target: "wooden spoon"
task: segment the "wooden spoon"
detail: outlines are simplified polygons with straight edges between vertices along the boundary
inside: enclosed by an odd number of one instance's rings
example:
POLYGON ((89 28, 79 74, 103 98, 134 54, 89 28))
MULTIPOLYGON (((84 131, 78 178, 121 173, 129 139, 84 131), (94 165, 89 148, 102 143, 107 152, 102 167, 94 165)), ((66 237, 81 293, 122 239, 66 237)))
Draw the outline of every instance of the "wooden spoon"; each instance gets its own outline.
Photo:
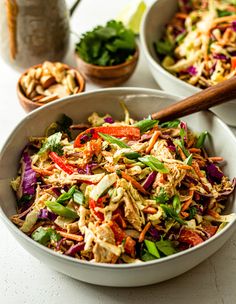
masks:
POLYGON ((181 101, 167 107, 163 109, 158 112, 151 115, 153 119, 157 119, 163 122, 171 120, 191 114, 202 110, 206 110, 212 107, 229 101, 236 98, 236 77, 232 78, 224 81, 218 84, 204 90, 189 97, 188 97, 181 101))

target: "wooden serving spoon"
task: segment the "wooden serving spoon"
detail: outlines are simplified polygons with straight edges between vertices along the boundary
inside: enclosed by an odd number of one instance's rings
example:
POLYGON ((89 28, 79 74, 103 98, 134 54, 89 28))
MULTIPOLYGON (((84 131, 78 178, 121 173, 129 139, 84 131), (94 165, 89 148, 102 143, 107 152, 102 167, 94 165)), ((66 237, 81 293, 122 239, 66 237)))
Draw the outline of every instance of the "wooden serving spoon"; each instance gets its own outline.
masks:
POLYGON ((151 115, 152 119, 157 119, 163 122, 171 120, 191 114, 202 110, 206 110, 212 107, 229 101, 236 98, 236 77, 232 78, 224 81, 218 84, 204 90, 189 97, 188 97, 181 101, 171 105, 163 109, 158 112, 151 115))

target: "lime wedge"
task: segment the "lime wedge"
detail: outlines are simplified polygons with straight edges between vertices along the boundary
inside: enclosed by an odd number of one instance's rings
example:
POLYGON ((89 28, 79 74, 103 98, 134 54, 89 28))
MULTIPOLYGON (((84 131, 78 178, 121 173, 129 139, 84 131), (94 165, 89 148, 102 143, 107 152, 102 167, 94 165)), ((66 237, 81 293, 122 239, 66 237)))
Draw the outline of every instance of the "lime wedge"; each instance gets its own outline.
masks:
POLYGON ((129 1, 129 5, 128 3, 119 14, 117 17, 117 20, 122 21, 125 26, 130 29, 134 31, 134 33, 138 34, 139 32, 141 20, 144 13, 147 7, 145 2, 141 0, 131 0, 133 1, 129 1))

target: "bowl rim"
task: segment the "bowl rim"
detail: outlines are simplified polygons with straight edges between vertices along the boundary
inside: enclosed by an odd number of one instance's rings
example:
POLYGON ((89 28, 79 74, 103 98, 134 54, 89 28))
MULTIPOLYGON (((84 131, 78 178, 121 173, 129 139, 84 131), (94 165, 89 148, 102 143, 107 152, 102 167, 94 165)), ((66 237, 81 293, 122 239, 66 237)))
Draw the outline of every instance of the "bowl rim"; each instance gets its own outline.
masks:
POLYGON ((76 58, 76 59, 81 61, 83 64, 85 66, 91 69, 102 71, 106 71, 120 69, 135 63, 138 59, 140 54, 138 46, 136 42, 135 51, 131 58, 126 60, 125 62, 116 65, 108 66, 101 66, 89 63, 83 60, 76 51, 76 49, 74 53, 76 58))
MULTIPOLYGON (((192 94, 198 93, 199 92, 203 90, 204 89, 199 88, 184 81, 175 76, 165 69, 162 65, 157 62, 151 54, 147 45, 147 41, 145 33, 147 20, 149 18, 149 14, 160 1, 166 1, 164 0, 156 0, 151 6, 150 5, 144 14, 144 15, 142 19, 140 30, 140 39, 143 51, 144 51, 145 56, 150 63, 161 73, 167 77, 170 78, 171 81, 175 82, 180 85, 183 86, 183 89, 187 89, 192 90, 192 94)), ((236 104, 236 101, 232 100, 227 103, 232 103, 236 104)))
MULTIPOLYGON (((152 261, 127 264, 113 264, 93 262, 76 259, 72 257, 60 254, 38 243, 29 237, 13 224, 3 211, 0 203, 0 217, 9 230, 15 232, 19 237, 24 239, 30 245, 35 246, 40 250, 59 259, 61 259, 68 263, 75 263, 83 267, 87 267, 107 269, 129 269, 146 267, 161 263, 166 263, 173 259, 177 259, 183 256, 197 251, 211 243, 233 228, 232 226, 236 224, 236 217, 219 232, 204 242, 196 246, 169 256, 164 257, 152 261)), ((85 96, 91 96, 91 98, 96 94, 105 94, 103 93, 111 94, 116 92, 118 93, 122 92, 124 94, 132 91, 132 94, 144 93, 150 95, 154 95, 157 97, 163 97, 176 99, 181 97, 162 91, 148 88, 124 87, 119 88, 112 88, 100 89, 82 93, 77 95, 71 95, 47 104, 43 107, 38 108, 29 113, 23 118, 17 124, 11 132, 3 144, 0 151, 0 156, 3 154, 9 140, 14 136, 14 132, 27 121, 34 117, 40 111, 46 111, 48 107, 55 107, 63 100, 69 102, 74 99, 79 99, 85 96)), ((210 111, 206 111, 211 115, 212 115, 217 122, 228 134, 235 142, 236 139, 233 133, 227 125, 218 117, 210 111)), ((4 199, 0 198, 0 202, 4 199)))
MULTIPOLYGON (((33 101, 26 96, 23 92, 21 84, 21 79, 28 73, 30 69, 42 67, 43 63, 41 63, 32 66, 28 68, 22 73, 21 74, 17 82, 16 88, 19 99, 23 100, 23 102, 29 105, 35 105, 33 106, 38 107, 45 106, 46 104, 42 103, 33 101)), ((65 68, 67 70, 74 70, 77 75, 79 82, 79 91, 77 94, 83 92, 85 88, 85 80, 81 73, 75 68, 62 62, 61 63, 65 68)), ((60 100, 63 98, 59 98, 56 100, 60 100)), ((57 63, 55 62, 51 62, 52 64, 57 63)), ((52 101, 48 102, 48 103, 52 103, 50 102, 52 101)), ((75 94, 71 94, 74 95, 76 95, 75 94)))

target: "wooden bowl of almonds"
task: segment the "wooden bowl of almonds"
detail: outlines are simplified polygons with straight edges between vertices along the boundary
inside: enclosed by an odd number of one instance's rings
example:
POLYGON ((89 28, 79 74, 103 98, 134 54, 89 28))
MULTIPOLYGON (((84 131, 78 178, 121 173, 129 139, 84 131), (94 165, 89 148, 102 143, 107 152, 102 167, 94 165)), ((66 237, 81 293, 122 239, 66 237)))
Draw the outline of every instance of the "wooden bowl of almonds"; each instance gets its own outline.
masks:
POLYGON ((18 81, 17 86, 17 93, 20 103, 26 112, 29 112, 45 104, 50 102, 70 95, 77 94, 84 91, 85 87, 85 81, 81 74, 75 69, 70 67, 64 63, 58 62, 53 62, 45 61, 44 63, 34 66, 30 68, 23 73, 18 81))

